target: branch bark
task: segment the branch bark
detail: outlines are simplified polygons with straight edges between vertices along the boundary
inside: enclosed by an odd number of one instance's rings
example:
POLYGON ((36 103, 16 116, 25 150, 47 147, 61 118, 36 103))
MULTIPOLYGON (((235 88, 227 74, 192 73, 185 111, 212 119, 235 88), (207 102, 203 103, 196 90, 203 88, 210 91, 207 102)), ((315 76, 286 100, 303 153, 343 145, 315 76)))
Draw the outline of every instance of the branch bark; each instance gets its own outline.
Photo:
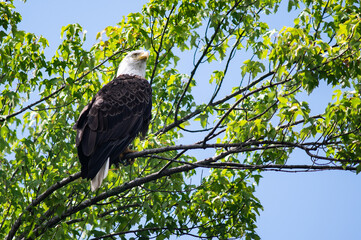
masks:
MULTIPOLYGON (((244 164, 232 162, 217 162, 232 154, 241 152, 284 147, 289 147, 293 148, 297 147, 307 151, 308 147, 316 143, 307 143, 297 144, 285 142, 269 141, 251 141, 246 143, 220 144, 200 144, 186 145, 170 146, 162 148, 145 150, 141 152, 131 153, 125 156, 125 158, 132 158, 144 156, 151 154, 175 150, 210 148, 229 148, 228 150, 217 155, 194 163, 180 162, 184 165, 166 169, 162 168, 159 172, 152 173, 146 176, 137 178, 112 189, 108 192, 104 192, 96 196, 84 201, 78 205, 70 207, 63 212, 60 216, 56 216, 41 225, 37 226, 34 230, 34 236, 38 237, 48 228, 54 227, 59 223, 68 217, 82 210, 110 197, 115 196, 126 191, 152 181, 178 173, 186 172, 200 167, 211 168, 237 169, 240 170, 265 170, 280 171, 295 170, 292 172, 306 171, 329 170, 340 170, 355 171, 356 167, 346 166, 335 166, 301 165, 292 165, 272 164, 262 165, 244 164), (253 145, 258 145, 255 147, 249 147, 253 145)), ((360 160, 353 160, 352 163, 361 162, 360 160)))
MULTIPOLYGON (((158 179, 178 173, 189 171, 196 168, 215 168, 245 170, 260 170, 277 171, 292 172, 309 171, 332 170, 337 170, 356 171, 356 167, 348 166, 310 165, 292 165, 272 164, 260 165, 236 163, 237 162, 217 162, 230 154, 274 148, 299 148, 307 152, 316 144, 322 144, 313 142, 294 144, 296 143, 273 141, 250 141, 243 143, 232 143, 226 144, 222 143, 214 144, 200 144, 168 146, 161 148, 144 150, 144 151, 126 154, 125 158, 129 158, 146 157, 150 155, 154 158, 158 157, 151 154, 180 150, 200 149, 213 148, 213 149, 220 148, 227 150, 213 157, 208 158, 192 163, 161 157, 162 160, 167 160, 171 162, 177 162, 184 165, 171 168, 164 168, 156 172, 143 177, 137 178, 96 196, 84 201, 78 205, 70 207, 64 211, 62 215, 52 217, 49 221, 37 226, 34 230, 34 237, 38 237, 48 228, 53 227, 70 216, 86 208, 99 203, 101 201, 117 195, 133 188, 138 187, 148 182, 154 181, 158 179)), ((56 190, 72 182, 80 177, 80 173, 76 173, 56 183, 35 199, 24 211, 15 222, 6 239, 11 240, 20 226, 23 215, 39 204, 56 190)), ((348 163, 361 163, 361 160, 349 160, 348 163)), ((327 160, 341 161, 345 162, 346 160, 328 158, 327 160)))

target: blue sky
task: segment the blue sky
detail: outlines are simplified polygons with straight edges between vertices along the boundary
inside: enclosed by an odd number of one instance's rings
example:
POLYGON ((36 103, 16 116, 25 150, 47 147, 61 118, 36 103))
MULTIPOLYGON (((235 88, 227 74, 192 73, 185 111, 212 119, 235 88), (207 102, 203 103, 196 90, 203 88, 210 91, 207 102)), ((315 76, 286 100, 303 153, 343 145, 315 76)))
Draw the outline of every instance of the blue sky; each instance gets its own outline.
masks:
MULTIPOLYGON (((361 209, 359 205, 361 201, 361 177, 350 172, 332 172, 303 173, 288 173, 270 172, 264 173, 257 190, 256 195, 264 206, 264 210, 258 220, 258 232, 262 239, 267 240, 271 239, 284 240, 325 239, 329 240, 348 239, 361 239, 361 232, 359 228, 361 221, 361 209)), ((17 1, 16 5, 23 18, 20 28, 46 37, 49 41, 50 47, 47 53, 52 55, 59 44, 61 27, 71 23, 79 23, 87 32, 87 43, 89 47, 95 43, 95 34, 107 26, 116 24, 125 15, 131 12, 140 11, 142 6, 146 1, 125 1, 107 0, 101 1, 87 0, 57 0, 47 1, 34 0, 24 3, 17 1)), ((276 16, 268 17, 270 26, 279 29, 284 25, 293 24, 284 4, 280 14, 276 16)), ((330 88, 319 89, 318 98, 311 98, 318 106, 322 108, 330 98, 330 88)), ((305 155, 296 155, 293 164, 303 162, 305 155)))

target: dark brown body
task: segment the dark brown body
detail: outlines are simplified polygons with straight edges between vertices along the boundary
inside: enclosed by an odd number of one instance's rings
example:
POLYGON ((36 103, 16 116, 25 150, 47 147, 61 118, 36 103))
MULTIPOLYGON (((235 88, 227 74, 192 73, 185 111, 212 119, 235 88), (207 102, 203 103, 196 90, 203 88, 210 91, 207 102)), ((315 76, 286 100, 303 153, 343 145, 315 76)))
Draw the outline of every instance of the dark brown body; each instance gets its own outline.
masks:
POLYGON ((92 100, 82 111, 73 128, 77 130, 76 143, 79 159, 82 166, 81 168, 82 178, 93 179, 106 161, 109 156, 111 164, 116 164, 120 161, 119 156, 128 146, 140 132, 145 137, 151 117, 152 97, 152 92, 151 87, 147 80, 138 76, 125 75, 121 75, 116 78, 104 86, 95 96, 92 100))

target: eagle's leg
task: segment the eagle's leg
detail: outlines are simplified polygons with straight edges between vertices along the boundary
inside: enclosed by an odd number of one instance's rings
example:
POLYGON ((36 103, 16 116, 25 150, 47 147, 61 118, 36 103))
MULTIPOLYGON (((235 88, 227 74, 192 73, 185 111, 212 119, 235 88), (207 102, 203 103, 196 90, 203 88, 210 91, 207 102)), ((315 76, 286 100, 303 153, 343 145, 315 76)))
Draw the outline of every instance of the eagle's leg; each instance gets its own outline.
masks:
POLYGON ((132 150, 127 147, 119 156, 120 161, 123 165, 128 166, 126 165, 131 165, 135 162, 135 158, 129 159, 123 159, 124 156, 129 153, 133 153, 137 151, 132 150))

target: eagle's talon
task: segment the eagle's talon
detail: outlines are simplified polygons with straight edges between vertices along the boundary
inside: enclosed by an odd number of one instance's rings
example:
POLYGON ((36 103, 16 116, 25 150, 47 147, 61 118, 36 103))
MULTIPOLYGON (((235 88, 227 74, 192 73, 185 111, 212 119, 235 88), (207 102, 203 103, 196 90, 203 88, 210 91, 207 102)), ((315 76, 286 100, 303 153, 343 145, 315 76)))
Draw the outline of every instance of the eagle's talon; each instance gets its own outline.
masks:
POLYGON ((128 148, 126 148, 123 153, 120 154, 119 157, 121 163, 125 166, 131 165, 135 162, 135 158, 127 159, 123 159, 125 155, 126 156, 128 153, 132 153, 137 152, 128 148))

